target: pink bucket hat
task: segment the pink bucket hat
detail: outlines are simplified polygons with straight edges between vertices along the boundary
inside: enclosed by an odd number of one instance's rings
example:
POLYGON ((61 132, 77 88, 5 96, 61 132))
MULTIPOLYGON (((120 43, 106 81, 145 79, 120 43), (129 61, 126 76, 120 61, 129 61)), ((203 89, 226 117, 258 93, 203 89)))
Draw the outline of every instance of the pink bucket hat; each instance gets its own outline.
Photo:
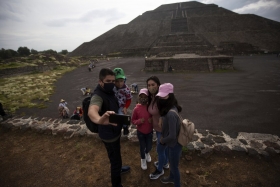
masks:
POLYGON ((160 85, 158 94, 156 96, 162 97, 166 97, 169 93, 173 93, 173 85, 170 83, 165 83, 160 85))
POLYGON ((148 96, 149 94, 148 93, 148 89, 146 88, 144 88, 140 90, 139 95, 142 94, 144 94, 148 96))

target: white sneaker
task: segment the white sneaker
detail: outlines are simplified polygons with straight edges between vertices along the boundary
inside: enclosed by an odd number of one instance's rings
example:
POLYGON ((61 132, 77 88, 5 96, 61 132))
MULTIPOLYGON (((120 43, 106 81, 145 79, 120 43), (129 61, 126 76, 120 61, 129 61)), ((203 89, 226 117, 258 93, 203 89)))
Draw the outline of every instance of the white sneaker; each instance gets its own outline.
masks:
POLYGON ((148 169, 147 168, 146 159, 141 159, 141 168, 144 170, 148 169))
POLYGON ((146 153, 145 156, 147 162, 151 162, 151 157, 149 153, 146 153))

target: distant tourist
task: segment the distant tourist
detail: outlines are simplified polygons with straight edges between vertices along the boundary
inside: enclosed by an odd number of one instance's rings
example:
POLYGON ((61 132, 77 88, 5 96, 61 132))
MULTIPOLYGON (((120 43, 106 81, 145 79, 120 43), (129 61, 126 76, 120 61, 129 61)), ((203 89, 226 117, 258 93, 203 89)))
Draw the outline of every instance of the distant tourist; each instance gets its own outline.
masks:
POLYGON ((91 91, 91 89, 87 87, 85 88, 81 88, 81 90, 84 96, 85 95, 90 95, 91 91))
POLYGON ((69 112, 70 112, 67 106, 66 107, 67 103, 64 99, 61 99, 58 107, 59 112, 59 116, 63 118, 68 118, 69 116, 69 112))
POLYGON ((170 65, 168 69, 169 72, 172 72, 173 70, 172 66, 170 65))
POLYGON ((88 66, 88 70, 90 71, 95 67, 94 62, 95 61, 90 60, 90 64, 88 66))
POLYGON ((134 93, 132 94, 136 93, 137 95, 138 91, 138 87, 137 83, 133 83, 132 85, 131 83, 131 93, 134 93))
POLYGON ((83 111, 81 107, 76 107, 75 112, 74 110, 72 117, 71 115, 71 119, 80 120, 81 120, 81 119, 83 115, 83 111))

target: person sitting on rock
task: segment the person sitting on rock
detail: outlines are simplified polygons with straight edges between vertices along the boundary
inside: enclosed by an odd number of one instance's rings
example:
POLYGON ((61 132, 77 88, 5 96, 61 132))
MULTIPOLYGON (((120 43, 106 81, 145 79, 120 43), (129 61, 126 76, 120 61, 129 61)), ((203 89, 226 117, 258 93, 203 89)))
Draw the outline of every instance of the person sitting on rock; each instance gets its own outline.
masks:
POLYGON ((84 96, 85 95, 90 95, 91 91, 91 89, 87 87, 85 88, 81 88, 81 90, 84 96))
POLYGON ((71 115, 71 119, 80 120, 81 120, 81 119, 83 115, 83 111, 81 107, 76 107, 75 112, 74 110, 72 117, 71 115))
POLYGON ((66 107, 67 103, 64 99, 61 99, 58 107, 59 112, 59 116, 63 118, 68 118, 69 116, 69 112, 70 112, 67 106, 66 107))

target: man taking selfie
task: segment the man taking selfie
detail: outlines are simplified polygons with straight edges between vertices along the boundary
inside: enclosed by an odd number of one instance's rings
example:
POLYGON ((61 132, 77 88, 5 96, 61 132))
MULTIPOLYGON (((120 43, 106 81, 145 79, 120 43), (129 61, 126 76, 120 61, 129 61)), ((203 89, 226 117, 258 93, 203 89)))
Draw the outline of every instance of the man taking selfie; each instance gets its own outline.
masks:
POLYGON ((122 126, 122 124, 109 124, 109 116, 118 112, 119 107, 117 98, 115 96, 113 89, 115 85, 115 75, 113 71, 107 68, 102 68, 99 73, 99 82, 93 93, 90 104, 88 112, 88 116, 90 117, 91 121, 99 125, 98 128, 99 137, 100 137, 106 148, 108 156, 111 166, 111 179, 112 187, 122 187, 121 180, 121 174, 129 171, 131 167, 127 166, 122 166, 121 150, 120 145, 120 141, 122 126))

